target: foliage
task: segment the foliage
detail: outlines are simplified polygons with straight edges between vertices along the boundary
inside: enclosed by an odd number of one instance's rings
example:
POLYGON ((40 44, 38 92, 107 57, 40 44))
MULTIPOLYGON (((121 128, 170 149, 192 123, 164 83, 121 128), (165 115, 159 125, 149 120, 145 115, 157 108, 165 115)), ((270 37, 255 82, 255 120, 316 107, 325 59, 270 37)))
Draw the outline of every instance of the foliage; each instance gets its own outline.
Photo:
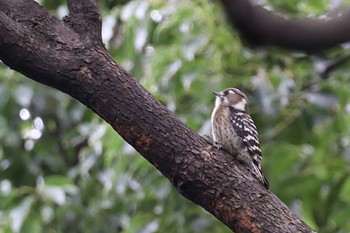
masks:
MULTIPOLYGON (((350 160, 350 110, 348 85, 350 78, 347 71, 348 62, 339 67, 324 80, 319 74, 325 67, 327 60, 346 53, 346 47, 341 47, 319 54, 309 55, 270 48, 258 49, 243 47, 238 36, 226 22, 220 7, 215 1, 156 0, 148 1, 135 0, 123 1, 118 6, 113 0, 99 1, 104 20, 103 36, 107 47, 114 58, 137 78, 145 87, 182 120, 201 135, 210 134, 209 120, 214 98, 210 93, 231 86, 236 86, 248 94, 250 101, 250 111, 259 129, 264 157, 263 168, 271 184, 271 190, 318 232, 350 232, 350 196, 349 170, 350 160)), ((0 85, 0 199, 0 232, 121 232, 125 233, 178 232, 228 232, 227 228, 199 207, 182 198, 161 175, 91 111, 64 94, 26 79, 2 65, 0 71, 1 80, 0 85)), ((301 15, 319 14, 333 7, 328 5, 330 1, 289 1, 271 0, 263 4, 285 12, 301 15)), ((60 17, 66 11, 62 1, 42 1, 42 4, 60 17)))

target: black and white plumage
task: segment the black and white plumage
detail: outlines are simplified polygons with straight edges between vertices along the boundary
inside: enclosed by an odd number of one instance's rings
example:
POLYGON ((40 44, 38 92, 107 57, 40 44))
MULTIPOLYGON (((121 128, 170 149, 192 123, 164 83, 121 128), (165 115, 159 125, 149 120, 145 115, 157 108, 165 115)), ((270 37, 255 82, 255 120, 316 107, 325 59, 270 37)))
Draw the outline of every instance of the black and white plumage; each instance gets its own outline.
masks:
POLYGON ((236 88, 228 88, 221 92, 213 92, 216 97, 215 106, 211 117, 213 140, 214 138, 214 143, 217 147, 221 147, 233 155, 238 155, 240 160, 252 167, 251 168, 253 174, 267 189, 269 185, 267 180, 261 170, 260 164, 262 157, 257 130, 253 120, 248 113, 247 110, 248 103, 246 95, 236 88))

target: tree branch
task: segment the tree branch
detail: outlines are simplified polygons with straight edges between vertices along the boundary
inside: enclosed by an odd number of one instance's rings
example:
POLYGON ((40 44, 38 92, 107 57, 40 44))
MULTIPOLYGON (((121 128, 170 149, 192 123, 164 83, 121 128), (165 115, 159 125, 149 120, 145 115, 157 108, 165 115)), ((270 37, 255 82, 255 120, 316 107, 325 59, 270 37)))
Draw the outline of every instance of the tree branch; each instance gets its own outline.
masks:
POLYGON ((0 5, 0 58, 5 64, 32 79, 62 91, 72 96, 94 111, 113 127, 119 134, 166 177, 167 177, 181 194, 204 208, 237 233, 244 232, 314 232, 293 213, 273 194, 261 186, 250 174, 246 167, 234 161, 232 157, 223 151, 219 151, 177 119, 175 115, 163 106, 146 91, 136 80, 113 60, 102 45, 100 33, 93 31, 101 26, 100 16, 95 4, 89 0, 67 1, 72 15, 68 16, 64 23, 49 14, 33 0, 1 0, 0 5), (93 23, 94 30, 81 30, 79 26, 93 23))
POLYGON ((320 50, 327 49, 349 41, 350 39, 350 33, 348 33, 350 29, 350 8, 346 10, 339 16, 322 20, 309 19, 297 20, 288 19, 274 14, 257 5, 253 5, 250 0, 220 0, 223 6, 231 23, 240 33, 243 38, 248 42, 254 45, 261 46, 276 46, 289 49, 310 52, 314 52, 320 50))
POLYGON ((94 43, 102 43, 103 40, 97 39, 101 37, 102 24, 102 20, 95 2, 91 1, 85 1, 67 0, 67 3, 69 11, 69 15, 64 18, 64 22, 69 25, 72 29, 78 33, 85 42, 94 43))

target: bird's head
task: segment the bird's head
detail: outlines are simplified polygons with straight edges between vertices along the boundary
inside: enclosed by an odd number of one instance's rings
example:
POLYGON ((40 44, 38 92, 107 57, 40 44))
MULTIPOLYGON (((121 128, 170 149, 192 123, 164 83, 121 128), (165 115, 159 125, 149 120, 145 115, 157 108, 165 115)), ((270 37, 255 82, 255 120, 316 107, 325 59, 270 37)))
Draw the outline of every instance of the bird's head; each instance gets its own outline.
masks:
POLYGON ((242 111, 247 111, 247 107, 248 103, 247 98, 245 94, 239 90, 235 88, 228 88, 220 92, 213 92, 213 93, 216 97, 215 106, 218 107, 220 106, 231 107, 237 110, 242 111))

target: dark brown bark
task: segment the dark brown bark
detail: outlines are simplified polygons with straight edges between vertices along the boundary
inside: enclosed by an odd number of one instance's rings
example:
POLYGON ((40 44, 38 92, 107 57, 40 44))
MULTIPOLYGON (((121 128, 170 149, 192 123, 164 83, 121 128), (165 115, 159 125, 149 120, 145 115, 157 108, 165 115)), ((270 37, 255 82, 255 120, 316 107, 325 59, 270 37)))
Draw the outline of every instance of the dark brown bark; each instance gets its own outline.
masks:
POLYGON ((220 0, 223 6, 231 23, 240 33, 244 40, 254 45, 261 46, 276 46, 289 49, 310 52, 327 49, 349 41, 350 39, 350 9, 345 10, 340 16, 336 16, 324 20, 308 19, 297 20, 293 19, 288 19, 274 14, 257 5, 253 5, 250 0, 220 0))
POLYGON ((313 232, 310 228, 294 214, 272 193, 261 186, 250 174, 245 167, 233 160, 231 156, 222 151, 218 151, 209 143, 177 119, 175 115, 163 106, 155 99, 129 74, 112 59, 102 45, 100 33, 101 23, 96 6, 89 0, 69 1, 70 16, 65 19, 65 23, 52 16, 32 0, 0 0, 0 58, 5 64, 32 79, 67 93, 93 110, 107 122, 146 159, 154 165, 164 176, 168 178, 180 193, 207 210, 236 232, 313 232))

